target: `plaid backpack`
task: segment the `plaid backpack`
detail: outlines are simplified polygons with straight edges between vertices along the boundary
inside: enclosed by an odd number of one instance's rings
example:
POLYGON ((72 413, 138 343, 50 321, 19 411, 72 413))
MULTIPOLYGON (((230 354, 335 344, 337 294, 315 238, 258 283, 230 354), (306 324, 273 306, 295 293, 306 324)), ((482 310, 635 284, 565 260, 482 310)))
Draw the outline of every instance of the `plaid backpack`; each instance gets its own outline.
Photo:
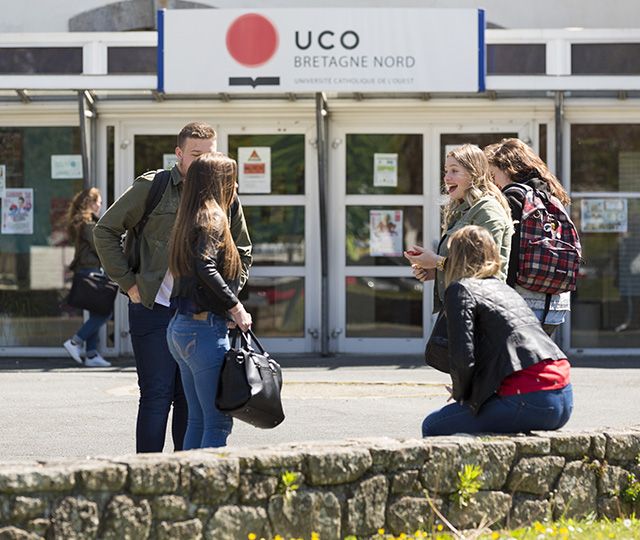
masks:
POLYGON ((577 231, 566 210, 557 198, 522 184, 511 184, 508 189, 514 187, 524 190, 524 197, 520 227, 520 255, 516 283, 524 288, 550 295, 575 290, 581 258, 581 245, 577 231))

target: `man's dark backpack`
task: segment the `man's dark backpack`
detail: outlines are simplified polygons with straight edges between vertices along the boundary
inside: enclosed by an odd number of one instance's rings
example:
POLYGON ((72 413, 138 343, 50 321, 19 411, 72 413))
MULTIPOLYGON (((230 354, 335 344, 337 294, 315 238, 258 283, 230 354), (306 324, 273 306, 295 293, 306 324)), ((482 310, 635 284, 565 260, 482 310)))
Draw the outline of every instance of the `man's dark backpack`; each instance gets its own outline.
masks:
POLYGON ((577 230, 561 202, 555 197, 522 184, 515 183, 506 188, 524 190, 524 196, 520 229, 520 251, 519 264, 516 281, 523 288, 551 295, 575 290, 581 258, 581 246, 577 230))
POLYGON ((145 208, 142 218, 132 229, 128 230, 125 236, 123 251, 126 257, 130 267, 134 273, 138 273, 140 266, 140 239, 150 215, 159 203, 171 178, 171 171, 165 170, 159 172, 155 175, 150 189, 146 199, 145 208))

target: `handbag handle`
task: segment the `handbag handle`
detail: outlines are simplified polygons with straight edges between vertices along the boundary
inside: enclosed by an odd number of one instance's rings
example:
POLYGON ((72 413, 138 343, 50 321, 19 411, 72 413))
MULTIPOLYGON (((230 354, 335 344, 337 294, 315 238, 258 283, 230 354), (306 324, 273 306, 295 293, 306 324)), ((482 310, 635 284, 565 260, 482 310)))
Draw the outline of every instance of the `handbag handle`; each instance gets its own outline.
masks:
POLYGON ((245 347, 249 350, 254 350, 252 346, 251 347, 252 341, 259 353, 265 356, 269 356, 269 355, 251 329, 246 332, 241 332, 237 326, 236 328, 232 330, 231 341, 230 345, 233 350, 237 348, 238 339, 240 339, 240 345, 245 347))

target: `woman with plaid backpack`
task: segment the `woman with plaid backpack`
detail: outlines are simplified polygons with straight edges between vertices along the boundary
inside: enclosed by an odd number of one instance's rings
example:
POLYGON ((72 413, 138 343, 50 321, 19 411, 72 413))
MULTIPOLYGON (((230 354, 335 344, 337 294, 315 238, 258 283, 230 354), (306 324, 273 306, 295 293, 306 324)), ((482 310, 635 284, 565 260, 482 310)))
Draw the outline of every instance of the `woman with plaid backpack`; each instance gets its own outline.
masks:
MULTIPOLYGON (((541 158, 524 142, 515 138, 508 138, 484 148, 494 183, 499 187, 509 203, 514 226, 507 279, 507 284, 515 288, 522 296, 541 322, 546 333, 551 336, 563 321, 570 307, 570 291, 574 290, 580 256, 580 246, 576 231, 564 207, 570 203, 570 198, 558 180, 550 171, 541 158), (523 208, 537 205, 540 210, 537 214, 549 217, 550 223, 545 224, 540 221, 542 227, 553 228, 552 235, 560 237, 560 232, 567 236, 558 241, 561 245, 559 258, 548 258, 542 249, 532 255, 523 253, 523 238, 525 234, 531 235, 536 225, 529 226, 528 212, 523 213, 523 208), (536 270, 545 273, 546 278, 539 281, 522 279, 523 267, 526 257, 539 257, 532 263, 536 270), (564 263, 568 264, 568 269, 557 268, 564 263)), ((552 246, 556 254, 558 246, 552 246)))

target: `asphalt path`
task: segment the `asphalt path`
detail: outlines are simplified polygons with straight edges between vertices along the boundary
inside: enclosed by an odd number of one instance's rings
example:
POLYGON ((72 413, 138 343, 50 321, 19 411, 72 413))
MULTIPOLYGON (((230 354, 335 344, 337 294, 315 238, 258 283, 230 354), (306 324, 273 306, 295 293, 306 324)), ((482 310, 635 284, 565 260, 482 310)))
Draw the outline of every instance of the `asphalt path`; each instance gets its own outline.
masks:
MULTIPOLYGON (((31 460, 129 454, 135 451, 135 422, 137 406, 136 374, 130 360, 115 361, 112 368, 82 368, 66 360, 2 360, 0 366, 0 461, 31 460)), ((272 430, 260 430, 236 421, 229 446, 265 445, 288 442, 328 441, 386 436, 400 439, 419 437, 421 421, 427 413, 443 405, 448 397, 443 385, 449 382, 448 376, 423 366, 418 357, 384 362, 365 358, 303 359, 284 363, 284 379, 283 400, 287 418, 282 425, 272 430)), ((575 404, 574 414, 563 431, 613 429, 640 426, 640 367, 574 367, 572 371, 575 404)), ((167 439, 166 452, 172 449, 171 441, 167 439)))

